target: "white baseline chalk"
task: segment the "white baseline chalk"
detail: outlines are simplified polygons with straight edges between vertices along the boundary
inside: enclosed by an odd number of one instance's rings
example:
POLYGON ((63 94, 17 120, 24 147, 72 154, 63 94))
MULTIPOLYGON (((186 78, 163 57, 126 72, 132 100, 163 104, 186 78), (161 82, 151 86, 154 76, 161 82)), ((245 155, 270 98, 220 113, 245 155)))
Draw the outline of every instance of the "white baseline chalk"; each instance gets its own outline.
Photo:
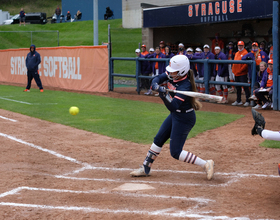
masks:
POLYGON ((5 206, 21 207, 32 208, 47 209, 54 210, 75 211, 93 212, 96 213, 110 213, 117 214, 121 213, 128 214, 137 214, 142 215, 157 216, 174 217, 183 218, 181 217, 188 218, 210 219, 229 219, 242 220, 249 220, 249 218, 243 217, 237 217, 231 218, 227 216, 215 216, 196 214, 192 214, 187 210, 188 211, 179 210, 176 208, 166 209, 153 211, 151 210, 134 210, 136 209, 131 210, 127 209, 102 209, 89 207, 65 206, 61 206, 39 205, 31 204, 15 203, 1 202, 0 205, 5 206), (174 212, 169 212, 174 209, 174 212))
POLYGON ((19 192, 23 190, 38 191, 43 191, 60 193, 64 193, 85 194, 117 194, 122 196, 135 197, 147 197, 159 199, 175 199, 180 200, 193 201, 201 203, 215 202, 215 200, 207 199, 199 197, 195 198, 186 197, 182 196, 162 195, 140 194, 131 193, 127 192, 109 191, 105 189, 98 190, 78 191, 74 190, 56 189, 40 188, 30 187, 22 186, 24 187, 19 187, 4 193, 0 194, 0 198, 10 195, 18 194, 19 192))
POLYGON ((14 122, 17 122, 17 120, 12 119, 2 116, 0 116, 0 118, 14 122))
MULTIPOLYGON (((123 168, 103 167, 99 167, 93 166, 88 164, 88 165, 84 167, 65 174, 64 173, 65 177, 67 175, 76 174, 83 171, 87 170, 87 169, 91 170, 95 170, 114 171, 121 171, 130 172, 134 170, 135 169, 127 168, 123 168)), ((280 178, 280 176, 279 175, 275 175, 257 174, 252 174, 236 173, 216 172, 215 172, 214 176, 218 175, 230 177, 237 177, 241 178, 248 177, 257 177, 276 178, 280 178)), ((198 174, 205 175, 205 172, 201 171, 197 171, 181 170, 166 170, 152 169, 152 172, 160 172, 173 173, 192 174, 198 174)))
POLYGON ((0 99, 7 100, 8 101, 17 102, 23 104, 33 105, 32 104, 32 103, 25 102, 11 99, 6 98, 2 97, 0 97, 0 99))
POLYGON ((79 164, 86 166, 87 164, 76 160, 76 159, 66 156, 63 155, 51 150, 46 149, 28 142, 22 140, 12 136, 2 133, 0 133, 0 136, 2 136, 9 139, 17 142, 31 147, 53 155, 60 158, 65 159, 74 163, 79 164))
MULTIPOLYGON (((74 177, 59 175, 55 175, 56 178, 66 179, 84 181, 91 181, 110 182, 123 182, 136 183, 157 184, 175 186, 173 185, 182 186, 205 186, 205 183, 188 183, 182 182, 184 183, 176 182, 156 181, 149 181, 147 177, 146 180, 141 180, 138 178, 131 178, 131 180, 130 181, 126 179, 117 179, 99 178, 88 178, 78 177, 74 177)), ((230 184, 239 180, 239 179, 234 178, 223 184, 207 184, 207 187, 224 187, 230 184)))

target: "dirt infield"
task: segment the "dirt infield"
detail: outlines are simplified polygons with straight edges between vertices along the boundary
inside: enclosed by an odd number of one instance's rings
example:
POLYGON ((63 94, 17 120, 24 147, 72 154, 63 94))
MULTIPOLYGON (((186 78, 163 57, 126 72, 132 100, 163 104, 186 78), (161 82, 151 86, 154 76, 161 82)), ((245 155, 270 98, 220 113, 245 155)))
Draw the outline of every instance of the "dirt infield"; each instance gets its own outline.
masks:
MULTIPOLYGON (((225 126, 213 130, 209 130, 193 138, 187 140, 184 149, 206 159, 213 159, 215 163, 215 173, 213 181, 207 181, 206 175, 200 167, 180 162, 170 157, 168 145, 164 146, 162 152, 155 162, 150 177, 138 178, 129 177, 130 172, 142 163, 150 145, 143 145, 116 139, 41 120, 0 109, 0 146, 1 150, 0 213, 1 219, 144 219, 263 219, 280 219, 280 178, 277 171, 277 164, 280 163, 279 149, 268 149, 258 146, 264 140, 258 136, 253 137, 250 133, 253 123, 251 108, 237 107, 208 103, 203 103, 202 110, 241 114, 246 116, 225 126), (136 188, 147 186, 152 189, 144 189, 136 188), (124 186, 123 191, 118 187, 124 186)), ((137 95, 134 88, 116 88, 114 92, 98 95, 152 102, 162 102, 158 97, 151 96, 137 95)), ((267 110, 262 112, 267 122, 267 129, 280 130, 279 118, 280 112, 267 110)), ((230 102, 234 101, 235 95, 231 95, 230 102)))

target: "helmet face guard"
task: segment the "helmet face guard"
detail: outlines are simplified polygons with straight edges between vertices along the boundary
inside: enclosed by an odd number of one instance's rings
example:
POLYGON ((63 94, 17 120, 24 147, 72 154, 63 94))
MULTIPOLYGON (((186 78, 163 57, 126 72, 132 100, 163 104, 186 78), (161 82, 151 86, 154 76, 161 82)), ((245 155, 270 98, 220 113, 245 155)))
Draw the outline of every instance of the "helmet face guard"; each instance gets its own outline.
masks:
POLYGON ((170 59, 169 66, 166 67, 166 70, 169 72, 168 77, 171 80, 177 80, 177 79, 186 75, 190 69, 190 63, 188 58, 184 55, 176 55, 170 59), (174 73, 172 72, 177 72, 177 74, 175 78, 173 78, 170 74, 170 73, 174 73))

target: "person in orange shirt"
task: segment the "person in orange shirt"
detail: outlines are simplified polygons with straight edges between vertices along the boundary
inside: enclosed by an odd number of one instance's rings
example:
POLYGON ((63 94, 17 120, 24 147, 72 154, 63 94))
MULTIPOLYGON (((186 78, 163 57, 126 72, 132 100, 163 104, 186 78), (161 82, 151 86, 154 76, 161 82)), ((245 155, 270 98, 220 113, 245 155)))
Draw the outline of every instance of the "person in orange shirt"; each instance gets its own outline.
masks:
POLYGON ((146 46, 144 43, 141 47, 142 52, 140 53, 144 56, 145 56, 150 53, 146 50, 146 46))
POLYGON ((212 47, 211 45, 212 51, 212 53, 215 54, 215 47, 218 46, 220 47, 222 52, 224 51, 224 44, 223 40, 222 40, 219 38, 220 36, 218 32, 217 34, 216 32, 215 37, 212 41, 212 47))
POLYGON ((270 107, 273 108, 272 98, 273 90, 273 60, 269 60, 268 63, 268 67, 265 71, 261 82, 261 87, 255 91, 255 96, 263 102, 264 104, 261 109, 265 109, 270 107), (268 100, 266 97, 268 94, 268 100))
POLYGON ((165 56, 165 42, 164 41, 160 41, 159 46, 161 54, 162 52, 165 56))
MULTIPOLYGON (((259 64, 263 61, 267 63, 268 59, 268 57, 266 53, 264 51, 260 50, 258 46, 259 46, 257 42, 253 42, 252 44, 252 48, 251 52, 250 52, 242 57, 242 60, 255 60, 256 64, 256 70, 259 71, 259 64)), ((252 73, 251 66, 250 64, 248 67, 249 76, 250 82, 252 78, 252 74, 256 74, 257 73, 252 73)))
MULTIPOLYGON (((232 71, 235 76, 235 82, 237 82, 248 83, 248 76, 247 78, 248 70, 248 65, 246 64, 233 64, 232 67, 232 71)), ((237 51, 234 57, 234 60, 241 60, 243 56, 247 54, 248 53, 246 49, 244 47, 245 45, 243 41, 239 41, 238 44, 238 53, 237 51)), ((234 106, 238 106, 243 105, 243 104, 241 100, 241 86, 236 86, 237 93, 237 97, 236 101, 231 104, 234 106)), ((250 94, 249 87, 245 86, 244 89, 246 96, 246 101, 244 105, 246 107, 250 105, 249 100, 250 94)))

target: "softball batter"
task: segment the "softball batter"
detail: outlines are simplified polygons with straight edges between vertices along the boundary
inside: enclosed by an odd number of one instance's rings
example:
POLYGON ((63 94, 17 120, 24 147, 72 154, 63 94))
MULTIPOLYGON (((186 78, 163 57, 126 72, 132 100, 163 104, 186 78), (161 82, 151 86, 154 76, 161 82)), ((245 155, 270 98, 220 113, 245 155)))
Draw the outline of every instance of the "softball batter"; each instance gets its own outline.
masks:
POLYGON ((154 139, 154 141, 149 150, 142 166, 138 169, 130 173, 131 177, 149 176, 151 167, 154 161, 160 153, 163 145, 170 137, 170 152, 172 157, 180 161, 201 166, 206 172, 208 181, 212 179, 214 174, 214 160, 208 160, 206 161, 187 151, 183 150, 183 147, 189 133, 195 124, 196 120, 195 110, 199 110, 201 108, 201 104, 194 98, 181 94, 175 93, 168 93, 165 87, 159 85, 165 81, 167 81, 167 88, 169 89, 185 91, 196 91, 196 90, 193 72, 190 68, 190 63, 188 59, 185 55, 177 55, 170 59, 170 64, 166 68, 167 72, 155 77, 152 82, 152 89, 159 92, 160 97, 170 112, 170 113, 163 123, 154 139))

